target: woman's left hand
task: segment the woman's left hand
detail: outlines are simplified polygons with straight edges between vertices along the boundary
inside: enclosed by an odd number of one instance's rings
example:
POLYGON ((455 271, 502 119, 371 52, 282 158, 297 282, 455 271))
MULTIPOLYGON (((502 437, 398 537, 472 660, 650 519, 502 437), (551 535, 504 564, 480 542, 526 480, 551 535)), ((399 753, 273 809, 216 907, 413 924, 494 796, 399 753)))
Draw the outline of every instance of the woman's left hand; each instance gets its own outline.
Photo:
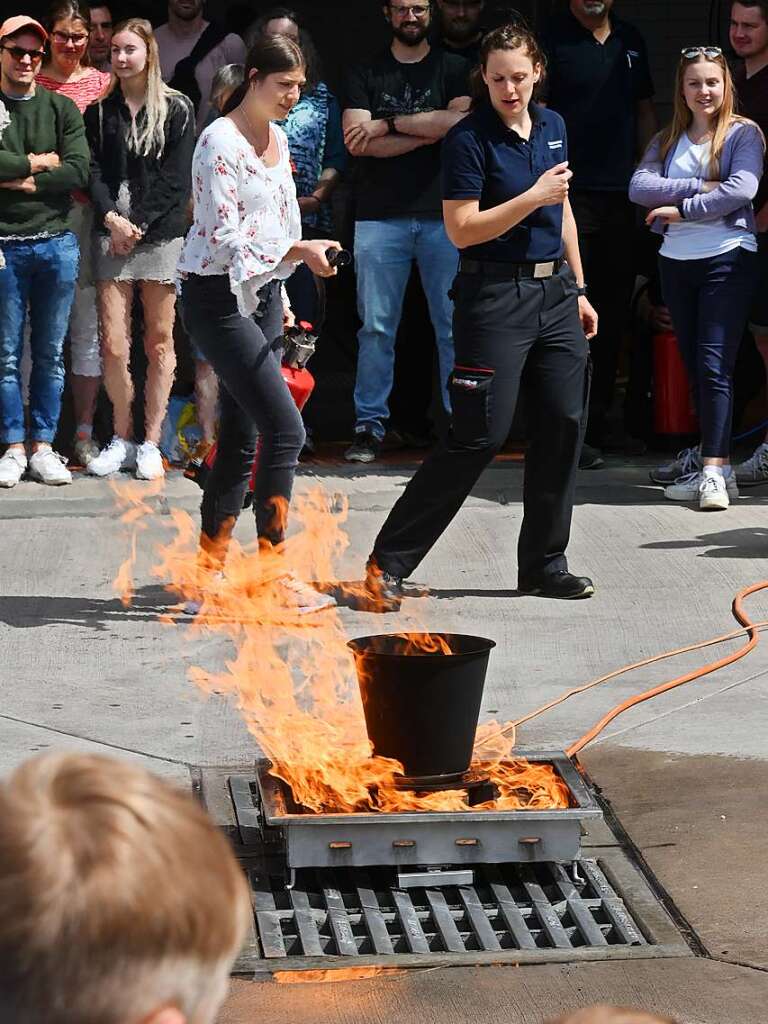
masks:
POLYGON ((587 340, 591 339, 597 334, 598 326, 598 315, 586 296, 579 296, 578 301, 579 316, 584 333, 587 340))
POLYGON ((650 225, 657 218, 666 224, 674 223, 678 223, 682 221, 682 217, 678 208, 672 205, 659 207, 650 211, 645 218, 646 225, 650 225))

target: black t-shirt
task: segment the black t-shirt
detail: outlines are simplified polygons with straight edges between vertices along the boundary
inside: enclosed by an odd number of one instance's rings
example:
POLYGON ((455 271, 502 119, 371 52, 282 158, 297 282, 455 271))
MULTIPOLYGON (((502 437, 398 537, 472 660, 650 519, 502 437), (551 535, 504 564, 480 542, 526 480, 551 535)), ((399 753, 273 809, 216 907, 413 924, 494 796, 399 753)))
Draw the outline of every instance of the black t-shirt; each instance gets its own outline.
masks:
POLYGON ((611 19, 611 33, 602 45, 569 11, 552 23, 543 40, 548 60, 546 98, 548 105, 562 114, 566 123, 571 154, 570 165, 574 175, 572 187, 596 190, 622 191, 626 189, 637 161, 637 102, 653 96, 654 91, 644 39, 634 27, 619 19, 611 19))
MULTIPOLYGON (((768 139, 768 66, 747 78, 745 66, 741 62, 734 70, 734 83, 738 98, 738 110, 740 114, 756 122, 768 139)), ((756 196, 753 202, 755 210, 759 211, 768 200, 768 174, 764 174, 756 196)))
MULTIPOLYGON (((374 119, 445 109, 451 100, 468 95, 468 64, 462 59, 434 47, 422 61, 411 64, 399 63, 388 49, 369 64, 357 66, 349 71, 344 108, 369 110, 374 119)), ((387 158, 359 157, 357 171, 357 220, 389 219, 404 216, 441 216, 440 181, 440 142, 397 157, 387 158)))
MULTIPOLYGON (((454 127, 446 136, 443 147, 443 199, 478 199, 480 211, 493 208, 529 190, 544 172, 569 158, 564 121, 558 113, 536 104, 529 107, 533 123, 530 138, 526 140, 505 125, 489 102, 482 104, 454 127)), ((462 254, 475 259, 502 262, 543 262, 559 258, 563 253, 562 230, 563 205, 541 206, 499 238, 461 250, 462 254)))
POLYGON ((459 56, 465 60, 469 65, 468 70, 470 71, 480 64, 480 48, 481 40, 479 39, 462 47, 455 47, 447 43, 445 40, 437 39, 434 44, 439 47, 449 54, 459 56))

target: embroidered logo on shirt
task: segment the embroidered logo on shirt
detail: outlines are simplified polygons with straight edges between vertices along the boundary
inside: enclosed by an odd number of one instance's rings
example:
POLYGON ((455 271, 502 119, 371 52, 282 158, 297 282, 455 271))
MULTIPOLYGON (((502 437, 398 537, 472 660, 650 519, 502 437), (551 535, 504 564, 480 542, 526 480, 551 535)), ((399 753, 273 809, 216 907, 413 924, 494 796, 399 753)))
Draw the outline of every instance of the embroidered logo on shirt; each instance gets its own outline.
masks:
POLYGON ((548 145, 551 150, 560 149, 563 147, 563 140, 562 139, 558 140, 554 140, 548 141, 548 145))

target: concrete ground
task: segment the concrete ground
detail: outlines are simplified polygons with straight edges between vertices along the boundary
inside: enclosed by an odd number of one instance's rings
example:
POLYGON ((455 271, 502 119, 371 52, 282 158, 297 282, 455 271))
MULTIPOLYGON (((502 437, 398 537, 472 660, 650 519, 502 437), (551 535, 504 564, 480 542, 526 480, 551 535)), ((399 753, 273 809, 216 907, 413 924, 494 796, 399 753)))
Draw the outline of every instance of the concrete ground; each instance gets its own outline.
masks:
MULTIPOLYGON (((764 798, 768 776, 768 640, 742 661, 627 712, 581 755, 633 842, 694 930, 707 956, 678 960, 424 971, 354 982, 308 986, 237 982, 220 1021, 230 1024, 267 1020, 274 1024, 440 1021, 534 1024, 569 1007, 607 1000, 648 1006, 690 1024, 764 1024, 768 999, 768 891, 764 883, 766 832, 764 798)), ((426 628, 480 633, 496 640, 485 691, 484 717, 515 718, 562 692, 622 665, 733 629, 729 603, 740 588, 768 577, 767 490, 750 490, 727 513, 709 514, 670 503, 648 482, 646 466, 615 465, 580 475, 570 560, 572 570, 592 574, 599 590, 590 602, 554 602, 516 595, 515 545, 521 514, 521 467, 504 462, 489 469, 453 525, 416 573, 432 594, 407 603, 400 617, 342 610, 350 636, 420 624, 426 628)), ((231 701, 200 695, 186 677, 191 665, 223 666, 229 643, 157 622, 169 599, 150 572, 152 543, 167 535, 167 506, 196 509, 200 492, 174 473, 141 541, 137 602, 124 610, 111 583, 128 545, 108 483, 79 477, 71 487, 53 491, 28 482, 0 495, 0 650, 4 699, 0 711, 0 772, 5 773, 32 753, 48 749, 94 750, 134 760, 186 786, 190 767, 244 766, 254 758, 254 745, 231 701)), ((734 649, 738 642, 698 652, 630 674, 574 698, 520 730, 519 747, 567 747, 618 701, 734 649)), ((303 469, 298 487, 323 486, 350 498, 350 545, 339 568, 340 578, 357 579, 375 533, 410 472, 395 466, 354 475, 344 466, 303 469)), ((768 593, 750 598, 749 611, 756 620, 768 619, 768 593)), ((250 537, 250 516, 237 529, 250 537)))

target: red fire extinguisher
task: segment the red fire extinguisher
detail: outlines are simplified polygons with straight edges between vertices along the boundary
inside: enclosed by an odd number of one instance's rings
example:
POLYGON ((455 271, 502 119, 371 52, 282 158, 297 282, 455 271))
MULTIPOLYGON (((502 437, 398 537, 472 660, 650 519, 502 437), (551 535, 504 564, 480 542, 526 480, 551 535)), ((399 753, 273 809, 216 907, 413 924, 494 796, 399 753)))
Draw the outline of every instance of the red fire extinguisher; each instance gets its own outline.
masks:
MULTIPOLYGON (((317 337, 312 324, 303 321, 286 330, 283 341, 283 355, 281 369, 281 374, 286 383, 297 408, 301 411, 311 395, 315 385, 315 381, 312 375, 306 368, 306 364, 314 353, 317 337)), ((214 443, 200 464, 189 463, 183 474, 198 483, 200 487, 204 487, 207 477, 215 462, 218 444, 214 443)), ((245 507, 250 504, 258 468, 260 445, 258 445, 254 460, 245 507)))
POLYGON ((687 435, 697 433, 699 428, 697 416, 693 403, 688 373, 682 359, 674 332, 670 331, 663 331, 653 335, 654 399, 654 432, 661 435, 687 435))

